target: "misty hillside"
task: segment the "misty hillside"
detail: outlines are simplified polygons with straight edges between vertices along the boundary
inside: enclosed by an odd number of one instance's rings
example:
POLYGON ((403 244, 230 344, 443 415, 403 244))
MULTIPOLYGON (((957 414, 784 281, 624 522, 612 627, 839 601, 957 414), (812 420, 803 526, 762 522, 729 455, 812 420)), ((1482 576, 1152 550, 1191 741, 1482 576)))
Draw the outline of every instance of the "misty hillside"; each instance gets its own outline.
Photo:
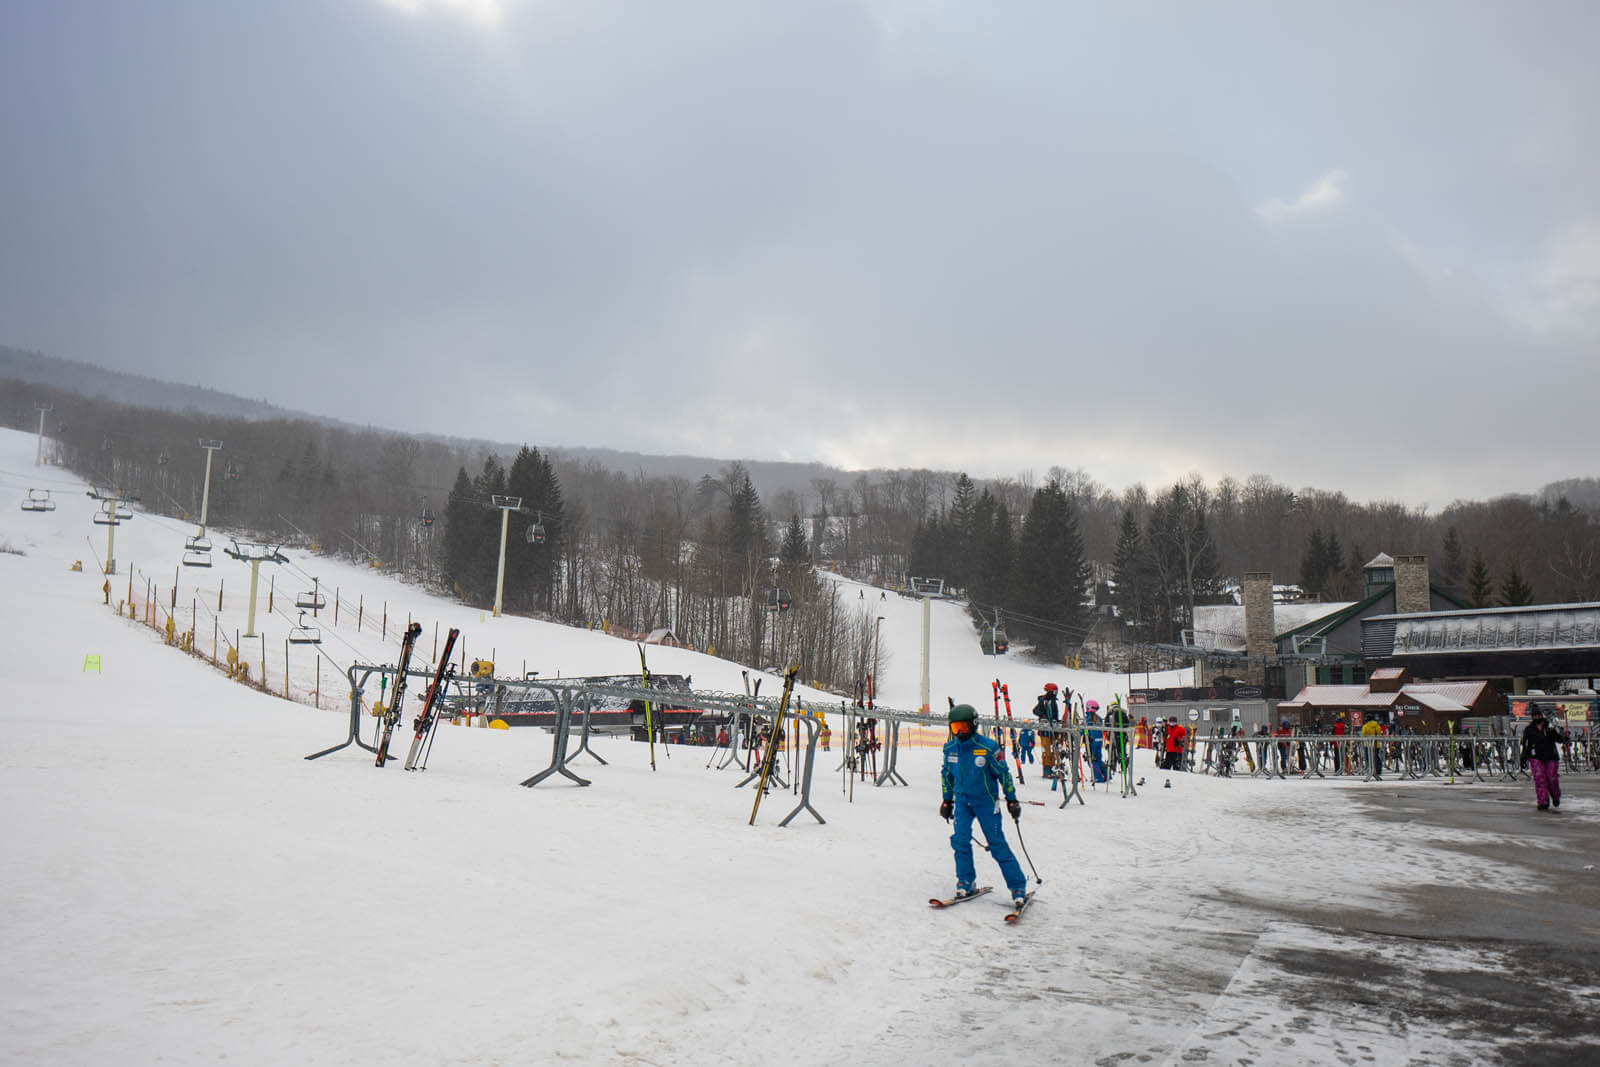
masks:
MULTIPOLYGON (((83 395, 111 399, 130 406, 252 420, 299 419, 355 430, 374 428, 288 409, 200 386, 175 383, 0 345, 0 380, 16 380, 83 395)), ((730 459, 639 453, 550 442, 542 444, 548 453, 574 464, 595 463, 609 470, 652 478, 680 477, 695 483, 704 476, 716 477, 729 463, 730 459)), ((764 497, 788 490, 798 493, 813 492, 813 481, 834 481, 844 486, 864 475, 875 478, 890 472, 882 470, 847 471, 822 464, 752 460, 741 460, 764 497)), ((426 433, 398 426, 375 427, 430 440, 471 452, 513 454, 519 445, 485 439, 426 433)), ((29 418, 17 417, 16 426, 29 427, 29 418)))

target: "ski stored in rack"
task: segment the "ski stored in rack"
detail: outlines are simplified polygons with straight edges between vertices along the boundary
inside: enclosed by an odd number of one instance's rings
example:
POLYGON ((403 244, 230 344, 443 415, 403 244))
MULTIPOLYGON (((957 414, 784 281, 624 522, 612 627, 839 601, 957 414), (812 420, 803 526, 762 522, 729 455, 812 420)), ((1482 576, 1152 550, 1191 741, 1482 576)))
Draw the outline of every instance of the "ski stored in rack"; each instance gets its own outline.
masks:
POLYGON ((420 623, 413 622, 405 631, 402 640, 397 676, 390 701, 383 714, 381 739, 377 749, 375 766, 382 768, 385 764, 395 725, 403 708, 403 701, 407 684, 407 671, 414 647, 422 629, 420 623))
POLYGON ((414 721, 414 738, 404 765, 405 770, 415 770, 424 742, 437 722, 439 706, 444 696, 444 689, 454 677, 454 665, 450 663, 451 654, 459 633, 458 629, 452 627, 448 632, 433 680, 427 693, 422 710, 414 721))

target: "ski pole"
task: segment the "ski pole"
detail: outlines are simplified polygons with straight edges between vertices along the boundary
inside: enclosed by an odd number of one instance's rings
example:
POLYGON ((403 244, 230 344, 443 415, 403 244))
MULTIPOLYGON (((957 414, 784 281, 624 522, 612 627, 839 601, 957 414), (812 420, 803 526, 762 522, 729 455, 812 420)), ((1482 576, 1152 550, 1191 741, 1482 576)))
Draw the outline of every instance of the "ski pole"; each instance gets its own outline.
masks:
POLYGON ((1038 874, 1036 869, 1032 863, 1020 831, 1020 818, 1013 816, 1014 827, 1016 828, 1019 844, 1022 850, 1037 883, 1042 885, 1042 879, 1038 874))

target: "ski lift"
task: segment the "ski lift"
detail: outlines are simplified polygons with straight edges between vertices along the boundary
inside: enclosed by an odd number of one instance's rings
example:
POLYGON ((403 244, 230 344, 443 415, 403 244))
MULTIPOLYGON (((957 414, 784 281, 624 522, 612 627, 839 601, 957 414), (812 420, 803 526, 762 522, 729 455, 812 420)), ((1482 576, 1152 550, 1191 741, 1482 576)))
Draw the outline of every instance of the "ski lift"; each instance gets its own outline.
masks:
POLYGON ((319 593, 319 580, 313 577, 313 590, 299 593, 295 602, 295 606, 300 609, 317 611, 326 607, 326 601, 324 596, 319 593))
POLYGON ((52 511, 56 509, 56 503, 50 496, 49 490, 41 490, 29 489, 25 498, 20 504, 23 511, 40 512, 52 511))
POLYGON ((321 644, 320 628, 307 625, 305 619, 305 611, 301 610, 299 619, 299 623, 289 631, 287 639, 290 644, 321 644))
POLYGON ((792 604, 791 594, 787 590, 774 586, 769 592, 768 605, 769 610, 775 610, 781 613, 789 610, 792 604))
POLYGON ((237 480, 241 477, 242 471, 242 466, 236 466, 231 460, 226 463, 224 474, 225 478, 232 480, 237 480))
POLYGON ((435 521, 435 516, 433 511, 427 507, 425 502, 421 509, 420 518, 420 523, 424 528, 431 527, 435 521))
POLYGON ((131 520, 133 516, 132 508, 125 503, 119 501, 115 503, 115 515, 118 520, 131 520))
POLYGON ((167 466, 169 462, 169 457, 166 451, 162 450, 158 455, 157 460, 158 466, 167 466))
POLYGON ((526 534, 526 541, 530 544, 538 545, 544 543, 545 539, 545 530, 543 524, 539 522, 534 522, 527 527, 526 534))
POLYGON ((108 509, 97 512, 92 517, 94 524, 99 525, 114 526, 120 524, 115 510, 110 510, 108 505, 108 509))
POLYGON ((994 626, 985 626, 980 633, 980 646, 983 653, 987 655, 997 655, 1006 654, 1008 650, 1008 640, 1006 632, 1003 628, 994 626))
POLYGON ((212 567, 211 553, 212 549, 211 543, 203 532, 186 539, 182 562, 183 566, 198 567, 212 567))

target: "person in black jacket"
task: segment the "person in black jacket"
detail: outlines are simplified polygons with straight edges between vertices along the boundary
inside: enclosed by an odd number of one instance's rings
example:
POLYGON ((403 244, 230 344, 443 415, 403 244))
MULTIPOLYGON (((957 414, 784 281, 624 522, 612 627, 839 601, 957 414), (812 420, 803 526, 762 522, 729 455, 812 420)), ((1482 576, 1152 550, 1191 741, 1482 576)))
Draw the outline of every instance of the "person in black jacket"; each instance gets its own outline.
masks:
POLYGON ((1560 752, 1558 746, 1568 740, 1565 732, 1548 724, 1542 711, 1535 705, 1531 712, 1529 725, 1524 729, 1520 764, 1525 768, 1530 768, 1535 787, 1537 810, 1559 809, 1561 794, 1559 780, 1560 752))

